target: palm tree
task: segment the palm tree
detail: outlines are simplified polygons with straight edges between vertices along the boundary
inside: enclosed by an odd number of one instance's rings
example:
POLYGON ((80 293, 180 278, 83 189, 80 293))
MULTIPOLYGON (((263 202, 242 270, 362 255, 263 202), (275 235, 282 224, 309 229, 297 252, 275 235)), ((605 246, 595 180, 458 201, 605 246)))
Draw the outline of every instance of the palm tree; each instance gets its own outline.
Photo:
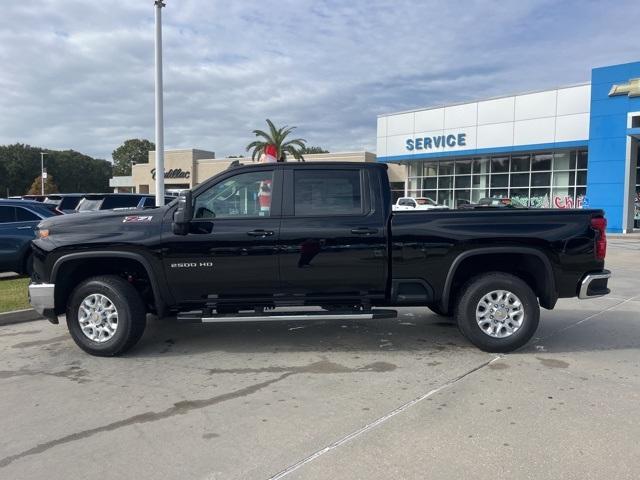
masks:
POLYGON ((278 130, 270 119, 266 119, 270 131, 268 133, 261 130, 253 130, 255 136, 261 138, 247 145, 246 152, 253 149, 252 156, 252 161, 256 161, 264 151, 267 145, 271 145, 276 146, 278 163, 286 161, 286 153, 299 161, 304 161, 303 150, 305 148, 306 140, 301 138, 286 140, 287 136, 297 127, 292 127, 284 126, 278 130))

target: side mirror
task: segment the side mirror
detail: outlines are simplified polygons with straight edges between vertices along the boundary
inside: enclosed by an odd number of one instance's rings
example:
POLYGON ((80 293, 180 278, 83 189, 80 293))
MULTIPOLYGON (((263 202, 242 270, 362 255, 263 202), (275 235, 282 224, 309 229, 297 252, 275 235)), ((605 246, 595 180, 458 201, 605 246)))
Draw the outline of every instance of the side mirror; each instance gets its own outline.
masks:
POLYGON ((189 230, 189 224, 193 216, 193 207, 192 194, 191 190, 185 190, 179 194, 178 201, 178 206, 173 215, 172 232, 177 235, 186 235, 189 230))

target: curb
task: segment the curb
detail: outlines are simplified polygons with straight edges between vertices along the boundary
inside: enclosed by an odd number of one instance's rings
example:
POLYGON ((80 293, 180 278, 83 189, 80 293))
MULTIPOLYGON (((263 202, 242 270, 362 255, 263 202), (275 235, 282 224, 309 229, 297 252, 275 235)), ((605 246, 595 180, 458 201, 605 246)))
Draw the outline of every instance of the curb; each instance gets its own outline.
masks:
POLYGON ((43 319, 44 318, 35 311, 36 310, 30 309, 24 309, 22 310, 12 311, 10 312, 0 313, 0 326, 15 324, 20 323, 29 322, 43 319))

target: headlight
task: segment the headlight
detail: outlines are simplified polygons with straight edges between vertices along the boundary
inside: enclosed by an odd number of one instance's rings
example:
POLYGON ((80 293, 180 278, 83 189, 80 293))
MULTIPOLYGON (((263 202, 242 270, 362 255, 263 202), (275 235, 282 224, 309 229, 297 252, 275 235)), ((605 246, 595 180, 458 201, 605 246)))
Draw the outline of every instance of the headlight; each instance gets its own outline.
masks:
POLYGON ((49 229, 43 229, 37 228, 35 231, 36 237, 40 239, 43 239, 48 237, 50 232, 49 233, 49 229))

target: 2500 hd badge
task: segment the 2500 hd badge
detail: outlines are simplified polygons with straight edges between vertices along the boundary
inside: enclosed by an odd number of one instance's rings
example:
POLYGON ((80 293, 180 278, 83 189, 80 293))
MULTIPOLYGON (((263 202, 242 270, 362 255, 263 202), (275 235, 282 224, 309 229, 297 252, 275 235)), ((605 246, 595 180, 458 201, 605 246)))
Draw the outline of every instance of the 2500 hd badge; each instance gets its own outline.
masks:
POLYGON ((185 262, 171 263, 170 268, 204 268, 211 267, 211 269, 214 265, 213 262, 209 261, 205 262, 185 262))

